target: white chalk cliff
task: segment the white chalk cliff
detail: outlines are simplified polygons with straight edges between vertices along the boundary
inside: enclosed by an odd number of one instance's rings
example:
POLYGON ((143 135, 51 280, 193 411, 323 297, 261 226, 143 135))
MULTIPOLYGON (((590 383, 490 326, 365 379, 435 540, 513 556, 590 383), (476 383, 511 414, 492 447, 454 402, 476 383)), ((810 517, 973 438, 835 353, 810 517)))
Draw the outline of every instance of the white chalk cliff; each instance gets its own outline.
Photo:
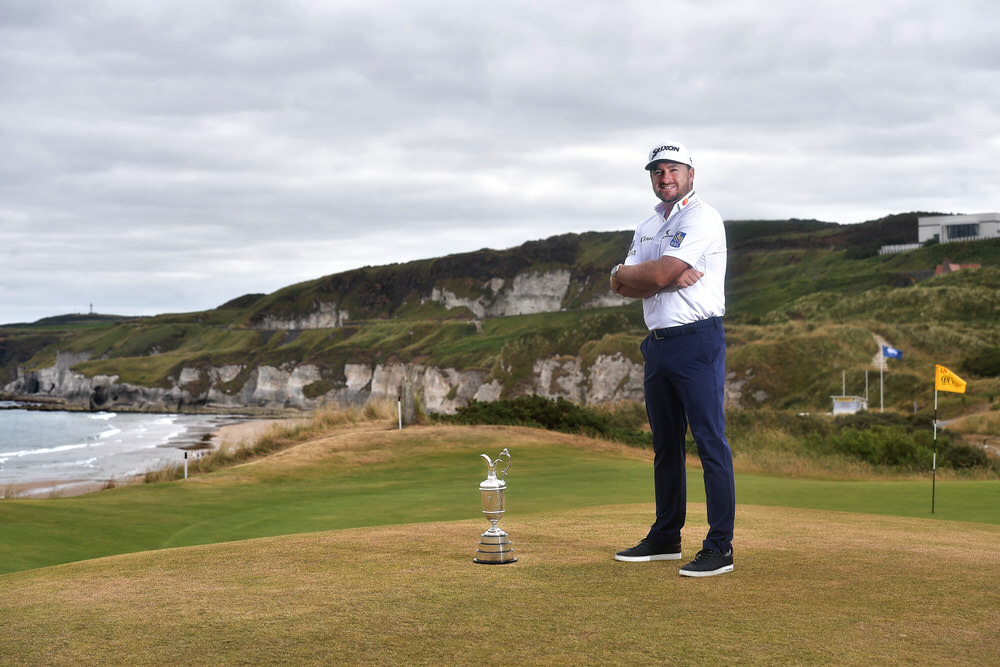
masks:
MULTIPOLYGON (((22 371, 16 380, 3 387, 4 391, 19 395, 61 398, 71 405, 93 409, 173 410, 190 406, 238 409, 242 407, 310 409, 331 401, 360 401, 372 397, 394 397, 399 395, 405 382, 413 387, 423 406, 429 412, 451 413, 471 400, 491 401, 502 397, 503 384, 485 371, 430 367, 418 364, 345 364, 342 381, 328 382, 329 390, 317 394, 306 389, 312 384, 324 382, 323 370, 314 365, 262 366, 250 369, 234 365, 182 369, 169 388, 137 386, 119 382, 118 376, 99 375, 88 377, 69 368, 70 364, 86 360, 79 355, 60 355, 55 366, 35 371, 22 371), (245 379, 239 387, 233 388, 234 380, 245 372, 245 379)), ((642 367, 617 355, 613 357, 599 357, 591 367, 584 369, 577 357, 560 357, 536 362, 533 382, 519 393, 534 393, 549 397, 561 397, 584 404, 626 399, 639 401, 642 397, 642 367)))

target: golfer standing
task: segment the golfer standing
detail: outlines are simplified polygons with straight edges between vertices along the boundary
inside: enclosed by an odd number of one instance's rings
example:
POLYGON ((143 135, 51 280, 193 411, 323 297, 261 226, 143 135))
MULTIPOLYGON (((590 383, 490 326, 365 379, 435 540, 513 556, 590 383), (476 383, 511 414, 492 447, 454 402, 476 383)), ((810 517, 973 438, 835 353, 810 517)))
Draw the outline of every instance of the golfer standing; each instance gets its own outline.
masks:
POLYGON ((709 530, 695 559, 679 569, 682 576, 705 577, 732 571, 735 492, 731 452, 725 436, 724 397, 725 361, 725 338, 721 319, 725 312, 724 283, 727 255, 725 231, 720 213, 700 200, 693 189, 695 169, 690 155, 682 143, 666 142, 653 147, 646 165, 654 193, 660 200, 651 216, 639 225, 624 263, 611 269, 611 290, 623 296, 643 299, 644 318, 650 333, 643 341, 645 403, 653 438, 656 518, 645 538, 636 546, 616 553, 616 561, 681 560, 681 532, 686 516, 685 434, 689 426, 703 466, 709 530))

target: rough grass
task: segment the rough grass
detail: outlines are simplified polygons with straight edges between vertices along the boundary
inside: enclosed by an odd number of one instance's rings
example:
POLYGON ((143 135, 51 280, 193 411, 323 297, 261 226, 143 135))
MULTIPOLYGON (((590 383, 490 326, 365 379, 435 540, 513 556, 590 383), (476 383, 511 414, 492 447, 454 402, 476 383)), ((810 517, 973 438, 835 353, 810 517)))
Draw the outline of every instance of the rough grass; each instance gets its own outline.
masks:
MULTIPOLYGON (((929 456, 924 471, 920 466, 902 469, 886 466, 877 466, 842 455, 821 454, 805 447, 805 440, 817 428, 807 422, 820 417, 798 416, 786 411, 763 410, 747 411, 730 412, 728 428, 730 440, 734 443, 734 461, 737 471, 818 479, 863 480, 892 479, 922 479, 930 469, 929 456)), ((381 427, 396 420, 396 403, 388 399, 373 399, 362 405, 347 406, 331 405, 314 411, 309 419, 290 419, 278 421, 265 432, 252 440, 233 446, 217 448, 200 458, 189 460, 188 471, 191 476, 207 473, 266 456, 312 439, 320 438, 342 427, 377 424, 381 427)), ((586 409, 570 406, 574 410, 593 415, 612 432, 609 438, 637 447, 648 449, 648 424, 643 403, 622 401, 586 409)), ((939 474, 942 479, 997 479, 997 473, 991 469, 953 470, 942 459, 939 474)), ((145 474, 142 481, 152 483, 183 479, 184 464, 167 464, 145 474)), ((969 433, 997 433, 997 413, 967 422, 972 428, 960 429, 969 433)), ((486 415, 484 423, 520 423, 516 421, 489 422, 495 404, 483 404, 486 415)), ((547 400, 535 397, 513 400, 511 404, 539 402, 543 407, 547 400)), ((461 421, 443 417, 443 421, 461 421)), ((695 452, 691 441, 689 452, 695 452)))
MULTIPOLYGON (((379 423, 380 427, 395 416, 395 404, 387 399, 375 399, 358 406, 328 406, 317 409, 306 419, 289 419, 275 422, 260 436, 233 446, 214 448, 207 455, 188 461, 188 475, 202 474, 218 470, 269 455, 297 444, 322 436, 339 427, 363 424, 379 423)), ((166 465, 148 472, 142 477, 145 484, 177 480, 184 478, 184 463, 166 465)))
MULTIPOLYGON (((485 520, 474 520, 342 530, 120 556, 0 577, 0 643, 5 665, 210 664, 463 664, 512 665, 706 664, 722 657, 737 664, 917 664, 992 665, 1000 661, 1000 611, 996 590, 999 526, 743 505, 739 507, 735 573, 700 581, 677 576, 677 563, 617 564, 611 554, 644 534, 650 505, 619 505, 523 516, 513 495, 502 525, 510 533, 519 562, 502 566, 476 565, 471 560, 485 520)), ((706 524, 702 505, 691 504, 685 554, 693 555, 706 524)))
POLYGON ((1000 436, 1000 412, 994 410, 993 412, 972 414, 952 421, 948 427, 964 433, 977 435, 1000 436))

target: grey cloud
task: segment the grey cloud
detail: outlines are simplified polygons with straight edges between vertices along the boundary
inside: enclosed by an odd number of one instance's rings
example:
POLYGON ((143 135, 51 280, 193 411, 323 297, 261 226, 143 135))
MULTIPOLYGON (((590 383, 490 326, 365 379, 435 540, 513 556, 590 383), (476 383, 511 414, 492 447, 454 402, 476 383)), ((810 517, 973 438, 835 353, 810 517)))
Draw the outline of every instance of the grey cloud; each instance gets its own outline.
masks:
POLYGON ((980 211, 997 209, 995 153, 1000 136, 1000 58, 985 1, 959 0, 946 6, 924 1, 777 2, 764 8, 731 1, 472 4, 458 1, 272 2, 43 2, 3 2, 0 21, 0 322, 33 319, 105 294, 120 312, 140 314, 208 308, 245 292, 264 291, 345 269, 519 243, 566 231, 629 229, 653 205, 640 159, 651 143, 670 136, 684 140, 696 155, 699 191, 728 218, 797 217, 853 222, 907 210, 980 211))

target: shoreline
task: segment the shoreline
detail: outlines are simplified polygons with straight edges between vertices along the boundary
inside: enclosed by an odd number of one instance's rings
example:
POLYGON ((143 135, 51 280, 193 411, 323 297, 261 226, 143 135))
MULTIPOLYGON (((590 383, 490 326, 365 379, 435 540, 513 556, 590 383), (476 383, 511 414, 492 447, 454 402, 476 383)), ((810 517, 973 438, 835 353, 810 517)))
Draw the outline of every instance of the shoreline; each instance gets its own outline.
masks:
MULTIPOLYGON (((157 448, 172 448, 187 451, 197 451, 250 446, 278 425, 295 418, 271 418, 259 419, 253 418, 241 420, 209 428, 196 428, 157 446, 157 448)), ((140 484, 144 474, 127 479, 97 480, 47 480, 7 484, 0 487, 0 499, 30 499, 63 498, 88 494, 110 488, 140 484)))

